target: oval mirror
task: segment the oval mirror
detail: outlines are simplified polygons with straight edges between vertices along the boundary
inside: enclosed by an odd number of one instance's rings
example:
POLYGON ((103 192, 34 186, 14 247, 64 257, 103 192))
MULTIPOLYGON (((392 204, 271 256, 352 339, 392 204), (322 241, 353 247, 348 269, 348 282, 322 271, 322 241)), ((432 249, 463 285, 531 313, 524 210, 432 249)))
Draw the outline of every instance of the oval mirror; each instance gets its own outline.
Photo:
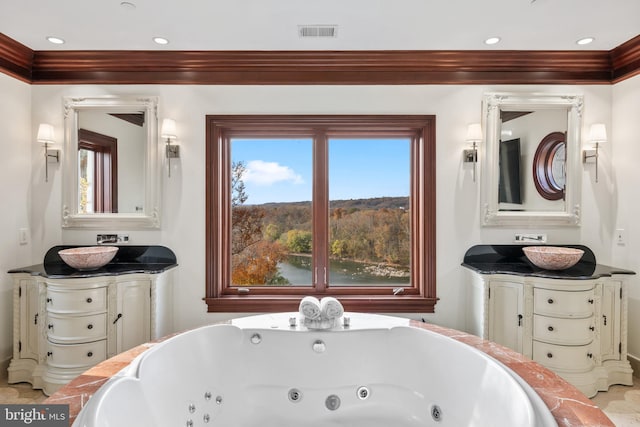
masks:
POLYGON ((97 98, 65 98, 65 154, 63 162, 63 200, 62 227, 67 228, 133 229, 140 228, 159 228, 160 223, 159 200, 160 171, 158 155, 157 128, 157 97, 122 98, 118 97, 101 97, 97 98))
POLYGON ((539 194, 544 198, 548 200, 557 200, 564 199, 565 186, 566 180, 566 166, 565 162, 566 158, 566 136, 564 132, 552 132, 544 137, 538 146, 533 159, 533 178, 535 186, 539 194))

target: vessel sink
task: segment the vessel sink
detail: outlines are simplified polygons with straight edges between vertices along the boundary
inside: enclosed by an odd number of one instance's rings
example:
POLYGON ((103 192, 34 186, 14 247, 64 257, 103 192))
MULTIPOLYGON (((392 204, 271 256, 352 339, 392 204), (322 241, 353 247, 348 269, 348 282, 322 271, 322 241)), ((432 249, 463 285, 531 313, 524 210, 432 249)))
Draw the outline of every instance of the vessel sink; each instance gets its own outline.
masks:
POLYGON ((118 247, 108 246, 93 246, 89 247, 83 247, 71 248, 58 251, 59 255, 64 262, 75 269, 83 271, 95 270, 105 265, 110 262, 118 251, 118 247))
POLYGON ((548 270, 561 270, 569 268, 575 265, 581 258, 585 251, 579 249, 563 247, 541 246, 529 246, 521 248, 525 254, 525 255, 533 264, 540 268, 548 270))

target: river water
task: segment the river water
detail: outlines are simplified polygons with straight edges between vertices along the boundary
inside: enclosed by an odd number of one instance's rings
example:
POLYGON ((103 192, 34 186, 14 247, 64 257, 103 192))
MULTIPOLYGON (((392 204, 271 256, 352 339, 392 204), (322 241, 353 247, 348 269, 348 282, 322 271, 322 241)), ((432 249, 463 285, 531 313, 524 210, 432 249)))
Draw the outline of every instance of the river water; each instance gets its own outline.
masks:
MULTIPOLYGON (((400 285, 405 286, 409 285, 409 277, 392 277, 376 275, 367 272, 365 268, 367 264, 348 261, 330 260, 329 283, 334 286, 338 286, 342 285, 349 286, 385 286, 400 285)), ((311 257, 306 256, 290 255, 287 261, 278 265, 280 274, 287 279, 292 285, 299 286, 310 286, 312 281, 311 262, 311 257)))

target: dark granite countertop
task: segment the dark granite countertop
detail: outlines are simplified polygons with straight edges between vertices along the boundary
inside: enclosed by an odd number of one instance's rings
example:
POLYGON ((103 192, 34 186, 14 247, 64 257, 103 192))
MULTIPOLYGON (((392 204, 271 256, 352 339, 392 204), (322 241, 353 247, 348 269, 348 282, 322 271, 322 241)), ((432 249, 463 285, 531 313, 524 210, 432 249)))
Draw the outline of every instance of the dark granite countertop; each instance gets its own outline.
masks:
POLYGON ((521 276, 528 276, 555 279, 587 280, 610 276, 614 274, 636 274, 633 271, 597 264, 594 253, 588 247, 581 245, 547 245, 576 248, 584 250, 584 254, 580 261, 573 267, 563 270, 544 270, 534 265, 527 259, 522 250, 523 245, 474 245, 465 254, 462 266, 466 267, 481 274, 511 274, 521 276))
POLYGON ((8 273, 23 273, 50 278, 82 278, 100 276, 107 276, 138 273, 157 274, 177 266, 177 259, 173 251, 163 246, 153 245, 149 246, 111 245, 119 248, 113 260, 106 265, 96 270, 88 271, 80 271, 73 268, 64 263, 57 252, 64 249, 79 247, 88 245, 65 245, 63 246, 55 246, 48 250, 45 255, 43 263, 35 265, 13 269, 8 273))

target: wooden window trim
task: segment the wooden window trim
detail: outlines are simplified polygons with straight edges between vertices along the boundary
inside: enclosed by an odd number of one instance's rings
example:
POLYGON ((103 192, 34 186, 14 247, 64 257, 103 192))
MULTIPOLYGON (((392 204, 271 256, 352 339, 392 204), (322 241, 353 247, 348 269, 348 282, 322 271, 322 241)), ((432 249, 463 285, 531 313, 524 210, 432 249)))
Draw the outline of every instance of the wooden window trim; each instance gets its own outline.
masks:
MULTIPOLYGON (((346 310, 373 312, 433 312, 437 300, 436 291, 435 131, 435 116, 427 115, 312 115, 272 115, 242 116, 230 115, 218 116, 208 115, 206 119, 206 238, 205 258, 206 272, 205 302, 209 312, 259 312, 296 311, 301 297, 310 293, 308 287, 294 286, 284 288, 252 287, 247 295, 239 292, 237 287, 226 286, 230 281, 230 238, 231 201, 230 137, 306 136, 322 134, 325 141, 332 136, 359 135, 373 133, 377 136, 411 135, 411 174, 412 256, 411 283, 416 285, 395 296, 387 287, 351 287, 343 289, 333 287, 329 290, 316 285, 315 296, 330 295, 339 297, 346 310)), ((328 248, 314 247, 314 262, 319 256, 328 258, 328 248)), ((321 177, 316 175, 314 181, 314 196, 329 197, 324 191, 316 188, 321 177)), ((329 225, 314 220, 314 226, 326 231, 329 225)), ((318 150, 326 150, 326 143, 316 146, 318 150)), ((314 156, 327 155, 323 152, 314 152, 314 156)), ((314 171, 321 174, 326 178, 326 171, 314 171)))
POLYGON ((94 192, 94 213, 118 213, 118 182, 117 178, 118 174, 117 163, 117 139, 113 137, 84 129, 78 129, 78 150, 85 149, 94 152, 95 158, 95 162, 94 181, 95 185, 94 192))

